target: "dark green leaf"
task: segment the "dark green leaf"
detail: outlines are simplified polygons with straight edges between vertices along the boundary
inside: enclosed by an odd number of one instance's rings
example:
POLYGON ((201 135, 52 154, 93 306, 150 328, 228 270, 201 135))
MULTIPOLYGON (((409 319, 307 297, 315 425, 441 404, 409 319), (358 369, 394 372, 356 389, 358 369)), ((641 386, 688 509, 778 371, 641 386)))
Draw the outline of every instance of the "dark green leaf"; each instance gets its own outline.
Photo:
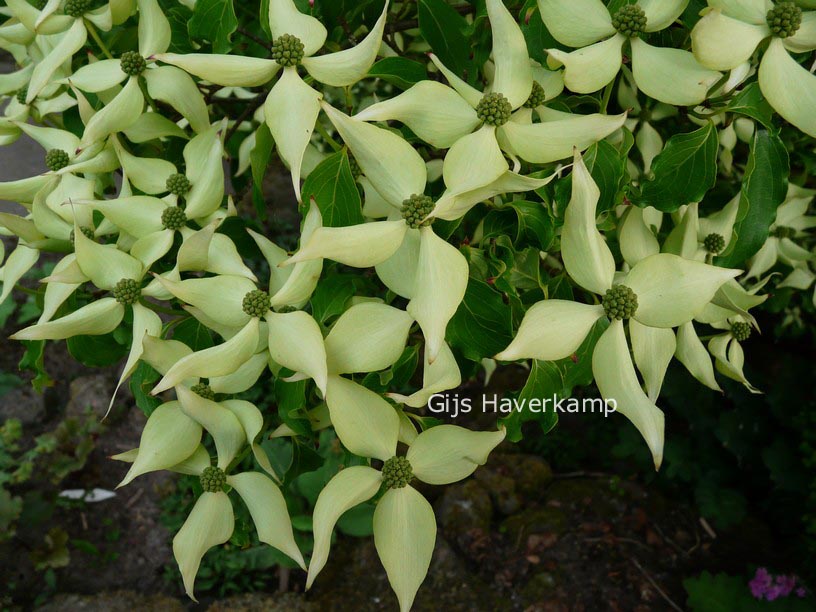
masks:
POLYGON ((541 403, 543 399, 549 399, 559 395, 563 387, 563 378, 561 370, 556 362, 550 362, 533 360, 529 376, 524 386, 516 401, 521 410, 515 410, 507 417, 501 420, 507 429, 507 437, 509 441, 517 442, 522 439, 521 425, 526 421, 537 420, 545 433, 551 430, 558 422, 558 415, 552 408, 552 401, 542 408, 541 403), (536 399, 538 406, 531 410, 530 400, 536 399))
POLYGON ((274 147, 274 143, 269 129, 266 123, 261 123, 256 132, 256 140, 255 145, 250 155, 250 162, 253 180, 252 191, 252 199, 260 219, 264 221, 267 217, 266 203, 263 192, 263 182, 272 152, 274 147))
POLYGON ((418 9, 419 28, 422 35, 442 62, 457 75, 464 78, 470 66, 468 41, 464 34, 467 29, 468 25, 464 18, 456 12, 454 8, 443 0, 419 0, 418 9))
POLYGON ((758 121, 765 127, 769 129, 773 129, 773 122, 774 110, 768 103, 763 96, 758 83, 754 82, 749 84, 736 94, 725 108, 725 110, 750 117, 758 121))
POLYGON ((88 336, 76 336, 67 339, 67 347, 71 355, 79 362, 91 367, 103 367, 115 364, 127 354, 128 346, 118 343, 112 334, 88 336))
POLYGON ((637 204, 641 206, 652 206, 664 212, 673 212, 681 205, 701 201, 708 190, 712 188, 716 180, 717 166, 718 137, 716 129, 711 122, 705 126, 689 133, 672 136, 668 141, 665 148, 654 160, 652 167, 654 179, 644 183, 637 204))
POLYGON ((158 406, 162 404, 162 400, 149 394, 161 376, 159 373, 144 361, 139 363, 130 379, 129 386, 138 408, 148 417, 158 406))
POLYGON ((206 349, 212 347, 214 343, 210 332, 208 328, 200 323, 197 319, 191 317, 183 321, 174 328, 172 339, 182 342, 195 351, 206 349))
POLYGON ((395 86, 404 90, 409 88, 418 82, 427 79, 427 72, 424 65, 409 59, 401 57, 389 57, 376 62, 369 71, 369 76, 374 77, 378 77, 395 86))
POLYGON ((785 200, 789 171, 788 155, 784 145, 778 136, 763 129, 757 129, 753 136, 742 185, 739 209, 735 229, 736 236, 729 247, 729 251, 722 257, 716 259, 717 264, 728 267, 739 267, 760 249, 769 236, 769 227, 775 220, 777 207, 785 200))
POLYGON ((450 343, 460 349, 466 358, 477 361, 485 357, 490 357, 505 348, 512 339, 511 320, 511 308, 505 303, 501 294, 494 290, 485 282, 470 277, 463 301, 447 328, 447 338, 450 343))
POLYGON ((313 197, 321 212, 323 219, 323 225, 335 227, 352 225, 363 223, 361 198, 353 176, 346 151, 341 150, 324 159, 310 174, 303 185, 302 194, 304 203, 313 197))
POLYGON ((356 293, 355 282, 357 277, 350 275, 343 275, 335 274, 326 278, 317 287, 311 299, 313 317, 320 323, 324 323, 332 317, 340 314, 345 311, 347 301, 356 293))
POLYGON ((214 53, 228 53, 232 48, 230 38, 237 28, 238 24, 232 0, 198 0, 188 25, 190 37, 211 42, 214 53))
POLYGON ((27 348, 19 364, 20 370, 29 370, 34 372, 35 376, 32 380, 32 386, 39 392, 43 392, 45 388, 53 385, 54 383, 44 368, 44 348, 46 343, 43 339, 39 341, 22 341, 23 345, 27 348))

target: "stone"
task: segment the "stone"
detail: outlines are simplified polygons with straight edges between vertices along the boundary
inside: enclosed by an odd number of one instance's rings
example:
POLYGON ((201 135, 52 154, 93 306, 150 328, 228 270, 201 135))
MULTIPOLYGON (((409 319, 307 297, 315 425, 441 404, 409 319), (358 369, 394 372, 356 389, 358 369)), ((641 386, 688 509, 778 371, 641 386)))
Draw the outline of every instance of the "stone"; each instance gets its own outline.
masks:
POLYGON ((24 384, 11 390, 0 397, 0 422, 4 422, 8 419, 14 418, 19 420, 24 428, 43 420, 46 411, 45 397, 28 384, 24 384))
POLYGON ((489 494, 478 481, 472 479, 448 487, 436 503, 435 508, 438 523, 448 538, 457 542, 462 540, 473 529, 489 530, 492 518, 492 505, 489 494))

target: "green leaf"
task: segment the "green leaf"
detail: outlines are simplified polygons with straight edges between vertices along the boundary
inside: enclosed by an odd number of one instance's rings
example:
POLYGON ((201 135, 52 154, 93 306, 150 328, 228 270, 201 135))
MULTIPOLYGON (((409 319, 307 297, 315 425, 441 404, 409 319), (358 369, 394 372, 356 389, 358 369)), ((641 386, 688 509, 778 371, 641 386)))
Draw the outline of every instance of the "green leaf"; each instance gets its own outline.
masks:
POLYGON ((348 274, 334 274, 325 278, 317 287, 311 299, 312 315, 319 323, 324 323, 332 317, 344 313, 348 300, 356 293, 355 283, 358 277, 348 274))
POLYGON ((105 335, 83 336, 75 336, 67 339, 66 343, 69 353, 79 362, 90 367, 103 367, 115 364, 127 354, 129 346, 121 344, 114 339, 114 332, 105 335))
POLYGON ((455 346, 463 352, 466 358, 477 361, 485 357, 490 357, 505 348, 512 339, 511 318, 511 310, 509 305, 504 303, 503 296, 481 280, 470 278, 464 298, 447 329, 447 338, 451 345, 455 346))
POLYGON ((522 406, 522 410, 515 410, 508 416, 500 421, 507 427, 507 439, 513 442, 519 442, 522 438, 521 426, 526 422, 537 419, 544 433, 550 431, 558 423, 558 415, 552 408, 552 402, 548 403, 547 407, 539 412, 539 407, 534 411, 529 408, 531 399, 541 400, 558 396, 563 388, 563 375, 557 363, 537 360, 533 360, 528 378, 516 401, 522 406))
POLYGON ((471 77, 475 77, 475 71, 468 71, 471 67, 469 45, 464 33, 467 29, 468 25, 464 18, 450 5, 443 0, 419 0, 418 9, 419 28, 422 35, 442 62, 458 76, 464 78, 467 73, 471 77))
POLYGON ((773 122, 774 110, 763 96, 758 83, 754 82, 749 84, 734 96, 725 108, 726 111, 741 114, 756 120, 769 129, 773 129, 773 122))
POLYGON ((237 28, 238 24, 232 0, 197 0, 192 17, 188 24, 188 30, 191 37, 212 42, 213 53, 228 53, 232 48, 230 38, 237 28))
POLYGON ((313 197, 321 212, 323 219, 323 225, 333 227, 355 225, 363 222, 361 198, 353 176, 346 151, 341 150, 324 159, 310 174, 303 184, 302 195, 304 203, 313 197))
POLYGON ((418 62, 401 57, 389 57, 376 62, 369 71, 369 77, 378 77, 399 88, 404 90, 427 78, 427 72, 425 66, 418 62))
POLYGON ((689 133, 672 136, 668 141, 664 149, 655 159, 652 165, 654 179, 644 183, 640 195, 636 202, 639 206, 652 206, 664 212, 672 212, 689 203, 701 201, 706 192, 714 186, 717 175, 718 138, 716 129, 711 122, 705 126, 689 133))
MULTIPOLYGON (((621 150, 606 141, 600 141, 590 146, 583 155, 583 159, 600 191, 600 196, 597 207, 598 214, 610 210, 622 202, 623 198, 623 188, 628 180, 627 161, 628 154, 634 141, 630 131, 625 130, 626 138, 621 150)), ((570 200, 572 185, 572 174, 556 183, 556 199, 563 209, 570 200)))
POLYGON ((267 218, 267 208, 265 199, 263 193, 263 182, 269 162, 274 146, 274 142, 267 124, 263 122, 256 131, 256 140, 255 145, 250 154, 250 162, 253 181, 252 190, 252 199, 259 217, 262 221, 267 218))
POLYGON ((312 432, 310 423, 302 409, 306 404, 306 381, 287 382, 281 379, 276 379, 274 383, 275 395, 279 415, 283 421, 287 425, 300 436, 311 437, 312 432))
POLYGON ((53 386, 54 382, 45 370, 44 365, 44 354, 45 340, 38 341, 22 341, 22 344, 27 348, 19 364, 20 370, 29 370, 34 372, 35 376, 32 380, 32 385, 37 391, 41 393, 48 387, 53 386))
POLYGON ((522 15, 521 28, 527 44, 528 53, 531 58, 546 66, 548 57, 545 49, 552 48, 557 48, 561 46, 552 36, 545 26, 537 7, 537 0, 528 0, 521 14, 522 15))
POLYGON ((196 319, 192 317, 181 322, 174 328, 172 339, 182 342, 188 346, 194 351, 200 351, 212 347, 214 344, 210 330, 196 319))
POLYGON ((789 171, 789 160, 784 144, 778 136, 763 129, 757 129, 752 137, 749 156, 743 180, 739 207, 735 229, 736 236, 725 255, 716 259, 718 265, 729 267, 738 267, 759 250, 768 238, 770 225, 775 221, 777 208, 784 200, 786 196, 789 171))
POLYGON ((192 16, 191 10, 185 6, 179 5, 163 11, 170 25, 171 31, 171 42, 168 51, 172 53, 184 54, 193 52, 194 48, 190 40, 190 36, 188 28, 188 23, 192 16))
POLYGON ((148 417, 157 407, 164 402, 160 399, 149 394, 155 384, 161 377, 160 373, 158 372, 147 363, 140 361, 130 378, 129 387, 136 403, 137 407, 148 417))

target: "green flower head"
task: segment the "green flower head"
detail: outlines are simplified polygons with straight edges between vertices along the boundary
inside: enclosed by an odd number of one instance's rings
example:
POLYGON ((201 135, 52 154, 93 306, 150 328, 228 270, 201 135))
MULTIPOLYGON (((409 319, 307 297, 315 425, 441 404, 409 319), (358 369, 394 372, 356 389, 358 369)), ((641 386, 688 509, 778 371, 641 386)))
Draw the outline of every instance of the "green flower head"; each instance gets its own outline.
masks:
POLYGON ((741 342, 746 340, 750 337, 751 333, 751 327, 749 323, 743 322, 736 322, 731 325, 731 332, 735 340, 741 342))
POLYGON ((92 5, 92 0, 67 0, 64 6, 64 11, 66 15, 76 18, 82 17, 85 13, 89 11, 92 5))
POLYGON ((606 316, 611 320, 615 319, 619 320, 631 318, 636 313, 638 306, 638 302, 636 294, 628 287, 624 285, 617 285, 606 291, 602 303, 606 316))
POLYGON ((221 492, 226 482, 226 476, 223 470, 215 466, 211 466, 204 469, 200 477, 200 482, 203 489, 206 492, 212 493, 221 492))
POLYGON ((131 305, 137 302, 140 296, 141 290, 138 282, 132 279, 127 278, 123 278, 114 286, 113 295, 117 302, 123 305, 131 305))
POLYGON ((177 206, 172 206, 167 208, 162 212, 161 219, 164 228, 171 230, 178 230, 185 226, 187 219, 186 215, 183 209, 177 206))
POLYGON ((645 13, 641 7, 637 5, 626 5, 619 9, 612 18, 612 25, 619 33, 626 37, 631 38, 636 37, 644 31, 646 26, 647 20, 645 13))
POLYGON ((509 101, 502 93, 487 93, 481 99, 476 108, 478 118, 486 124, 498 127, 504 125, 510 118, 512 111, 512 107, 509 101))
POLYGON ((28 92, 28 86, 26 86, 17 91, 16 98, 19 104, 25 105, 28 92))
POLYGON ((271 52, 272 58, 279 64, 284 67, 290 67, 299 65, 304 56, 304 44, 298 37, 288 34, 284 34, 273 41, 271 52))
POLYGON ((799 30, 802 20, 802 10, 793 2, 781 2, 767 12, 766 21, 774 36, 785 39, 792 36, 799 30))
POLYGON ((199 383, 192 386, 191 391, 204 398, 212 401, 215 400, 215 393, 209 385, 205 383, 199 383))
POLYGON ((177 173, 168 177, 166 184, 166 189, 172 194, 181 197, 188 193, 192 185, 186 175, 177 173))
POLYGON ((421 194, 415 194, 404 200, 401 209, 402 215, 408 226, 415 229, 423 226, 427 226, 431 224, 432 220, 425 220, 428 215, 434 210, 434 203, 431 197, 421 194))
POLYGON ((70 161, 70 156, 66 151, 59 149, 51 149, 46 153, 45 160, 46 166, 53 172, 59 171, 69 165, 70 161))
POLYGON ((147 65, 144 57, 135 51, 127 51, 120 57, 121 68, 124 73, 130 76, 138 76, 145 70, 147 65))
POLYGON ((712 254, 717 254, 723 251, 726 245, 725 238, 721 234, 715 233, 711 233, 706 236, 703 241, 703 245, 706 251, 712 254))
POLYGON ((260 318, 270 310, 271 306, 271 300, 269 294, 261 290, 256 289, 247 293, 243 299, 242 306, 245 313, 250 316, 260 318))
POLYGON ((532 89, 530 95, 523 105, 526 108, 533 109, 544 104, 546 100, 546 93, 544 89, 537 81, 533 81, 532 89))
POLYGON ((410 463, 407 458, 399 456, 395 456, 385 461, 382 470, 383 482, 387 490, 390 489, 402 488, 408 485, 413 477, 413 471, 410 463))

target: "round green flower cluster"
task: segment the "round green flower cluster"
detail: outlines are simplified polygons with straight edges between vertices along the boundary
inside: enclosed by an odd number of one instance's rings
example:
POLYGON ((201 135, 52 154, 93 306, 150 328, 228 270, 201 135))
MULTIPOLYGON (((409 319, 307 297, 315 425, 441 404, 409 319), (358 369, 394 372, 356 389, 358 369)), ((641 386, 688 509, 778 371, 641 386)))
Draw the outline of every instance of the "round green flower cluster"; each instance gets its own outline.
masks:
POLYGON ((434 203, 432 198, 423 194, 415 194, 404 200, 401 209, 402 216, 409 227, 416 229, 423 226, 427 226, 431 224, 432 220, 425 220, 428 215, 434 210, 434 203))
POLYGON ((70 156, 66 151, 59 149, 52 149, 46 152, 45 163, 49 170, 56 172, 68 166, 70 162, 70 156))
POLYGON ((731 332, 734 338, 735 339, 740 342, 747 340, 750 336, 752 331, 749 323, 743 322, 736 322, 731 325, 731 332))
POLYGON ((140 296, 141 290, 138 282, 132 279, 127 278, 123 278, 114 286, 113 295, 117 302, 124 305, 131 305, 137 302, 140 296))
POLYGON ((638 306, 637 295, 628 287, 624 285, 617 285, 606 291, 602 301, 605 314, 610 320, 615 319, 619 320, 631 318, 637 310, 638 306))
POLYGON ((191 188, 191 183, 185 174, 177 173, 168 177, 166 181, 166 189, 172 194, 182 198, 191 188))
POLYGON ((304 44, 298 37, 288 34, 284 34, 273 41, 271 52, 272 58, 279 64, 284 67, 298 66, 304 57, 304 44))
POLYGON ((214 493, 223 491, 223 488, 226 483, 226 476, 223 470, 215 466, 211 466, 204 469, 200 477, 200 482, 204 492, 214 493))
POLYGON ((92 4, 92 0, 67 0, 64 6, 64 13, 69 16, 76 18, 82 17, 87 12, 90 10, 92 4))
POLYGON ((796 234, 796 229, 791 227, 785 226, 777 226, 771 233, 773 237, 780 238, 785 238, 792 239, 796 234))
POLYGON ((215 400, 215 393, 209 385, 205 383, 199 383, 191 386, 190 390, 192 391, 201 397, 213 401, 215 400))
POLYGON ((787 38, 794 35, 800 28, 802 20, 802 10, 793 2, 780 2, 767 13, 766 20, 769 27, 774 35, 780 38, 787 38))
POLYGON ((36 9, 41 10, 45 7, 48 1, 49 0, 30 0, 30 4, 36 8, 36 9))
MULTIPOLYGON (((95 233, 93 228, 85 226, 81 226, 80 231, 84 236, 91 240, 95 240, 95 233)), ((75 242, 75 231, 72 229, 69 236, 69 240, 73 245, 75 242)))
POLYGON ((16 98, 17 102, 21 104, 25 106, 28 92, 28 86, 26 86, 17 91, 16 98))
POLYGON ((348 159, 351 171, 352 174, 355 180, 363 174, 362 170, 353 155, 348 154, 348 159))
POLYGON ((121 55, 120 62, 122 71, 126 74, 132 76, 138 76, 145 70, 147 65, 144 57, 135 51, 127 51, 121 55))
POLYGON ((710 233, 704 238, 703 245, 706 251, 712 254, 717 254, 723 251, 726 245, 724 237, 720 234, 716 233, 710 233))
POLYGON ((636 37, 644 31, 647 23, 647 18, 642 8, 637 5, 626 5, 619 9, 612 18, 612 24, 615 29, 624 36, 631 38, 636 37))
POLYGON ((293 306, 289 305, 286 305, 279 308, 278 308, 276 312, 283 314, 295 312, 299 310, 299 309, 293 306))
POLYGON ((523 107, 533 109, 544 104, 546 100, 546 93, 543 87, 538 82, 534 80, 531 92, 523 107))
POLYGON ((271 306, 270 296, 265 292, 257 289, 247 293, 244 297, 242 303, 243 310, 248 316, 260 318, 270 310, 271 306))
POLYGON ((399 456, 395 456, 385 461, 382 470, 383 481, 386 489, 402 488, 408 485, 413 477, 413 473, 411 465, 407 458, 399 456))
POLYGON ((162 212, 161 219, 164 228, 171 230, 178 230, 185 226, 187 219, 186 215, 183 209, 177 206, 172 206, 167 208, 162 212))
POLYGON ((484 95, 476 107, 477 116, 481 121, 490 125, 498 127, 505 124, 510 118, 512 111, 512 107, 509 101, 503 94, 495 92, 484 95))

